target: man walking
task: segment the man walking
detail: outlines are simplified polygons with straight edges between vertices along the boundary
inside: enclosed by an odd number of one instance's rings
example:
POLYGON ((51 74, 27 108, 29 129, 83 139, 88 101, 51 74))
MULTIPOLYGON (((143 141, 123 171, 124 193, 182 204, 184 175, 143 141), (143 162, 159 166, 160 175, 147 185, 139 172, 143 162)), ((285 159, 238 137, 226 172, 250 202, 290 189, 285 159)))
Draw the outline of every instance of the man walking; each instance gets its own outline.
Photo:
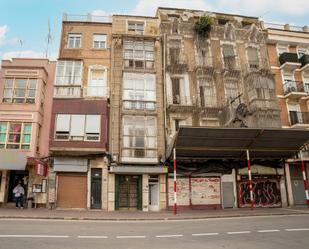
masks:
POLYGON ((23 203, 24 189, 21 184, 21 182, 20 180, 13 190, 13 193, 15 198, 16 208, 23 208, 23 203))

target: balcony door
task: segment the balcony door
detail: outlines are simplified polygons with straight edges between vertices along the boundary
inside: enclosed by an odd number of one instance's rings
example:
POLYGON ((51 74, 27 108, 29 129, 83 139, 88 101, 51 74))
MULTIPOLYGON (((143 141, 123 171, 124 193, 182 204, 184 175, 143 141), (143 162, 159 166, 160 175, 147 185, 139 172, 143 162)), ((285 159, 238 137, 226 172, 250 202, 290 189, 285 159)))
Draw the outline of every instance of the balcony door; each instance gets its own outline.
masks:
POLYGON ((103 97, 107 95, 106 86, 106 68, 99 66, 93 66, 89 68, 89 71, 88 84, 86 92, 86 96, 91 97, 103 97))
POLYGON ((302 119, 302 115, 300 114, 302 114, 300 110, 300 106, 297 104, 289 104, 288 107, 290 119, 290 124, 293 125, 295 124, 299 124, 303 123, 302 119))

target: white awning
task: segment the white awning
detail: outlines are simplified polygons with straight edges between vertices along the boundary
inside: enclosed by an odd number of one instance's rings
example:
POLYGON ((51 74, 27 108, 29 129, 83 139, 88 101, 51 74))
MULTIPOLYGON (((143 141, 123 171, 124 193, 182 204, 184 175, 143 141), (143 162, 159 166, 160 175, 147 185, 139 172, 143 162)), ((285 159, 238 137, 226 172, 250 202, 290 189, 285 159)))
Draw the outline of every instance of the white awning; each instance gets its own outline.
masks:
POLYGON ((9 150, 5 149, 7 150, 0 150, 0 170, 25 170, 27 162, 27 158, 26 155, 16 150, 9 150))
POLYGON ((83 158, 65 157, 55 157, 54 160, 54 171, 57 172, 87 172, 88 170, 88 160, 83 158))

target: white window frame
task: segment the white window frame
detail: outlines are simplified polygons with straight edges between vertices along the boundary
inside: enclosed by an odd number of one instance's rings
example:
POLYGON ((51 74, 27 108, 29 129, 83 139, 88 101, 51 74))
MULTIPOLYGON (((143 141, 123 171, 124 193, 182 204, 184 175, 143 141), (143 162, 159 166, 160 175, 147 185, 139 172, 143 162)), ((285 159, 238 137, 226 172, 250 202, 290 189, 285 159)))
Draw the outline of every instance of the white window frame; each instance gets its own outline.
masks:
POLYGON ((101 115, 98 114, 94 115, 74 114, 57 114, 55 120, 55 125, 54 140, 57 141, 75 141, 73 142, 83 141, 100 142, 101 138, 101 115), (73 135, 72 134, 72 127, 76 125, 72 123, 72 117, 74 116, 84 116, 83 127, 83 134, 77 135, 79 136, 73 135), (87 118, 90 116, 95 116, 99 118, 99 132, 97 132, 87 133, 87 128, 86 123, 87 125, 87 118), (57 131, 57 124, 59 115, 68 115, 69 117, 69 131, 57 131))
POLYGON ((93 39, 92 48, 95 49, 106 49, 107 47, 107 34, 99 33, 93 33, 93 39), (95 38, 95 37, 99 37, 97 36, 101 36, 105 38, 101 40, 98 40, 96 41, 95 38), (96 42, 100 45, 97 47, 95 47, 96 42), (104 46, 102 45, 103 43, 104 45, 104 46))
MULTIPOLYGON (((202 88, 203 88, 204 104, 205 106, 203 107, 216 107, 217 105, 217 99, 216 88, 213 79, 205 78, 198 78, 197 81, 198 81, 199 93, 200 93, 201 89, 202 88), (210 90, 208 95, 207 96, 205 95, 206 89, 208 89, 210 90)), ((201 106, 202 106, 202 102, 201 95, 202 94, 199 94, 200 101, 201 106)))
POLYGON ((141 34, 141 36, 144 32, 145 28, 145 22, 130 20, 128 20, 127 23, 127 31, 130 32, 135 32, 137 34, 141 34), (144 27, 142 29, 138 29, 138 26, 141 25, 144 27), (134 26, 133 28, 131 27, 134 26))
POLYGON ((68 33, 67 41, 67 45, 66 48, 69 49, 80 49, 82 45, 82 34, 80 33, 68 33), (74 45, 70 46, 71 43, 70 42, 71 38, 73 40, 73 44, 74 45), (79 38, 79 46, 77 42, 78 41, 79 38))
POLYGON ((255 46, 251 46, 251 45, 247 47, 246 49, 246 53, 248 65, 249 70, 250 69, 259 69, 261 63, 260 60, 260 52, 258 47, 255 46), (248 50, 251 49, 255 49, 257 53, 257 61, 255 62, 259 63, 257 65, 253 64, 250 64, 249 55, 248 50))
POLYGON ((155 111, 156 107, 156 75, 154 74, 148 74, 128 73, 124 73, 123 80, 123 109, 128 110, 140 110, 155 111), (126 87, 126 81, 130 81, 134 83, 133 84, 132 88, 128 87, 126 87), (138 89, 137 86, 137 81, 141 81, 143 85, 142 89, 138 89), (130 91, 134 94, 133 98, 127 98, 126 95, 129 95, 130 91), (143 93, 142 94, 142 99, 138 98, 137 92, 143 93), (153 84, 153 89, 149 89, 148 84, 149 83, 153 84), (146 97, 149 96, 153 96, 153 99, 149 98, 146 97))
POLYGON ((109 96, 108 89, 107 75, 108 75, 107 67, 105 67, 101 65, 90 65, 88 69, 88 83, 86 88, 84 92, 84 96, 87 97, 107 97, 109 96), (103 84, 101 85, 93 85, 92 82, 92 72, 95 70, 100 70, 104 71, 104 75, 103 84))

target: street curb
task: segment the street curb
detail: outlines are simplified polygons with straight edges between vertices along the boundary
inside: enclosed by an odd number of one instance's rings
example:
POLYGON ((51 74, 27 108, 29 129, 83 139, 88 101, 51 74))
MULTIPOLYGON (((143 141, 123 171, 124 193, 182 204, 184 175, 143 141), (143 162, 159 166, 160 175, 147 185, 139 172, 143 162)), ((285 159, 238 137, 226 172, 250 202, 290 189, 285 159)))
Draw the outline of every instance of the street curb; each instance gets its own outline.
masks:
POLYGON ((112 218, 90 217, 64 217, 54 216, 56 217, 50 216, 19 216, 15 215, 7 216, 0 216, 0 220, 7 219, 29 219, 38 220, 42 219, 51 220, 66 220, 71 221, 69 220, 82 221, 160 221, 191 220, 215 219, 218 218, 230 218, 253 217, 282 216, 282 215, 286 216, 305 215, 309 215, 309 213, 307 212, 297 212, 293 213, 279 213, 261 214, 257 214, 249 215, 251 214, 227 215, 202 216, 198 217, 174 217, 152 218, 112 218))

